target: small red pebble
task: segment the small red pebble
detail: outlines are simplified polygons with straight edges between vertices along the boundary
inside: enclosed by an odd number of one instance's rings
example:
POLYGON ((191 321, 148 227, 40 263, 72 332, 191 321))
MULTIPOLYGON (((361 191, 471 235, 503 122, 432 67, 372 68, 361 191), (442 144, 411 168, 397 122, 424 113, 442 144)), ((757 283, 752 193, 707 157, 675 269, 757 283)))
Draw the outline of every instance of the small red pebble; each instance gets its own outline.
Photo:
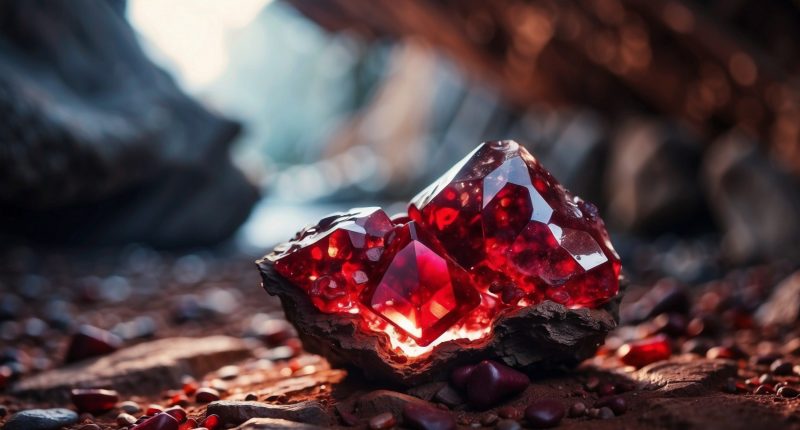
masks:
POLYGON ((129 430, 179 430, 179 422, 171 415, 164 413, 160 413, 134 426, 129 430))
POLYGON ((633 342, 628 343, 620 347, 617 352, 620 359, 624 364, 639 368, 655 362, 668 359, 671 355, 671 348, 668 339, 664 336, 660 335, 654 337, 633 342))
POLYGON ((627 402, 623 397, 619 396, 611 396, 599 400, 595 405, 596 408, 608 407, 613 411, 615 415, 620 415, 624 414, 627 410, 627 402))
POLYGON ((163 413, 171 415, 174 418, 180 423, 186 420, 187 416, 187 412, 182 407, 178 406, 174 406, 164 410, 163 413))
POLYGON ((529 424, 534 428, 549 428, 557 426, 564 417, 566 410, 562 403, 556 400, 540 400, 533 403, 525 409, 525 416, 529 424))
POLYGON ((450 378, 452 385, 457 388, 461 389, 465 388, 470 375, 475 369, 477 365, 468 365, 459 367, 452 371, 450 378))
POLYGON ((709 359, 734 359, 738 358, 740 354, 732 348, 727 347, 723 346, 717 346, 709 349, 706 353, 706 357, 709 359))
POLYGON ((476 366, 469 376, 466 386, 466 393, 470 404, 476 408, 485 409, 494 405, 503 400, 519 394, 529 386, 530 381, 527 375, 501 363, 489 360, 484 360, 476 366))
POLYGON ((192 418, 189 418, 179 426, 179 430, 193 430, 197 428, 198 424, 196 420, 192 418))
POLYGON ((201 388, 196 391, 195 398, 196 402, 201 403, 209 403, 220 399, 220 395, 218 391, 212 388, 209 388, 201 388))
POLYGON ((221 421, 219 416, 215 414, 210 414, 212 415, 209 415, 202 421, 201 426, 206 428, 209 430, 214 430, 219 426, 221 421))
POLYGON ((83 325, 79 329, 73 336, 64 359, 65 363, 70 363, 82 360, 88 358, 106 355, 117 350, 122 344, 122 339, 108 331, 89 325, 83 325))
POLYGON ((150 405, 149 405, 145 411, 145 415, 152 416, 156 415, 159 413, 163 412, 164 409, 160 406, 158 405, 152 404, 150 405))
POLYGON ((76 408, 80 412, 98 413, 107 411, 114 408, 119 399, 117 392, 112 390, 98 389, 73 389, 71 392, 71 399, 76 408))
POLYGON ((192 377, 187 375, 182 378, 182 390, 187 396, 191 396, 197 391, 198 387, 198 382, 192 377))
POLYGON ((188 406, 190 402, 188 398, 183 392, 180 392, 170 397, 168 404, 171 406, 188 406))

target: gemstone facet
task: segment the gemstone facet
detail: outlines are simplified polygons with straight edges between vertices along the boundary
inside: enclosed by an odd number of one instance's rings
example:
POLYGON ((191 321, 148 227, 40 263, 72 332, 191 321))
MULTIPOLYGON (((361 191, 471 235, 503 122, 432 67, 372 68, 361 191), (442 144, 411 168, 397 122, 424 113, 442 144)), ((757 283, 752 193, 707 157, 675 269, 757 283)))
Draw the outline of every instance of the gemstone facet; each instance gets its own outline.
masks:
POLYGON ((382 277, 373 289, 367 291, 364 298, 365 303, 370 309, 396 326, 415 339, 417 344, 421 346, 427 345, 438 337, 480 303, 480 298, 467 272, 446 256, 441 246, 436 240, 419 229, 416 223, 410 222, 397 228, 386 252, 392 257, 387 262, 382 277))

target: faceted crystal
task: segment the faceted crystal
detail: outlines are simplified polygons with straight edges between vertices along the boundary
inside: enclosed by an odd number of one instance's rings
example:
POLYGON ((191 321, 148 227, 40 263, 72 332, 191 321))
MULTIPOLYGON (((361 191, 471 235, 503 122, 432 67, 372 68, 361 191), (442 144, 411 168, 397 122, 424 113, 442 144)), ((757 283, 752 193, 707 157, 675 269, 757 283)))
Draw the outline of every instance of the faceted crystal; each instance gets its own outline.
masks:
POLYGON ((374 287, 364 292, 364 302, 372 310, 411 337, 421 346, 428 345, 480 304, 480 298, 466 271, 448 257, 436 239, 422 231, 416 223, 410 222, 397 228, 387 247, 387 260, 382 270, 383 276, 374 287))
POLYGON ((316 307, 325 312, 350 312, 357 308, 357 298, 371 277, 375 275, 374 269, 380 260, 384 250, 384 236, 393 229, 393 225, 387 214, 379 208, 358 208, 345 213, 335 214, 325 218, 316 225, 303 230, 288 244, 270 257, 275 263, 276 270, 308 293, 316 307))
POLYGON ((438 237, 450 255, 479 279, 483 293, 497 295, 505 305, 517 304, 525 297, 528 303, 538 303, 546 298, 571 307, 597 307, 617 294, 620 263, 594 206, 574 197, 557 182, 527 150, 511 140, 484 143, 411 201, 408 215, 438 237))

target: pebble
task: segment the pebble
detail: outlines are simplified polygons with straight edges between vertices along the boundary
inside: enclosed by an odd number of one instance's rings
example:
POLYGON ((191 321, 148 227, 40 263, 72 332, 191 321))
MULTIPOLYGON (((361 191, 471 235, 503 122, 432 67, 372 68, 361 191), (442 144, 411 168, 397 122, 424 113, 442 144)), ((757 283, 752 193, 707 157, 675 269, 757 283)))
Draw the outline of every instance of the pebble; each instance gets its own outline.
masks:
POLYGON ((79 412, 101 413, 113 409, 116 405, 119 399, 118 393, 114 390, 96 389, 73 389, 71 392, 71 400, 79 412))
POLYGON ((145 420, 131 428, 130 430, 179 430, 179 422, 171 415, 164 413, 159 414, 145 420))
POLYGON ((205 388, 200 388, 196 390, 195 394, 195 398, 196 402, 201 403, 209 403, 220 399, 220 395, 218 391, 212 388, 203 387, 205 388))
POLYGON ((393 428, 397 423, 394 415, 388 412, 387 412, 376 415, 369 420, 369 428, 373 430, 384 430, 393 428))
POLYGON ((611 408, 607 407, 603 407, 599 409, 598 418, 601 419, 605 420, 606 419, 610 419, 615 417, 615 413, 614 412, 611 408))
POLYGON ((503 419, 496 424, 495 429, 500 430, 521 430, 521 425, 516 420, 510 419, 503 419))
POLYGON ((794 388, 788 386, 784 386, 780 388, 779 388, 777 392, 777 396, 778 395, 785 398, 795 398, 799 396, 800 396, 800 391, 794 388))
POLYGON ((539 400, 528 406, 525 410, 525 417, 533 428, 549 428, 557 426, 563 418, 566 412, 562 403, 555 400, 539 400))
POLYGON ((594 406, 603 409, 601 408, 607 407, 613 411, 615 415, 620 415, 624 414, 627 410, 627 402, 623 397, 619 396, 611 396, 599 400, 594 406))
POLYGON ((72 338, 64 360, 67 364, 85 359, 109 354, 117 350, 121 346, 122 341, 119 337, 108 331, 89 325, 82 325, 79 330, 72 338))
POLYGON ((512 368, 497 362, 489 360, 485 360, 480 363, 470 372, 466 385, 466 392, 469 403, 476 408, 485 409, 494 405, 501 401, 518 394, 525 390, 530 383, 528 376, 512 368))
POLYGON ((505 406, 500 408, 496 411, 499 417, 506 419, 518 420, 522 418, 522 413, 519 409, 509 406, 505 406))
POLYGON ((449 385, 445 385, 439 390, 438 390, 434 396, 434 400, 439 402, 451 408, 460 405, 464 403, 463 397, 454 389, 449 385))
POLYGON ((763 385, 760 385, 755 389, 753 393, 757 395, 765 395, 770 394, 774 392, 770 386, 761 384, 763 385))
POLYGON ((200 426, 208 429, 209 430, 214 430, 221 424, 221 419, 218 415, 214 414, 210 414, 201 422, 200 426))
POLYGON ((571 417, 581 417, 585 415, 587 410, 587 408, 585 404, 581 402, 577 402, 571 406, 568 412, 568 416, 571 417))
POLYGON ((78 421, 78 414, 73 411, 66 409, 33 409, 22 411, 15 414, 10 417, 3 428, 5 430, 53 430, 74 424, 78 421))
POLYGON ((127 400, 129 401, 124 401, 122 402, 118 405, 119 409, 129 414, 133 414, 137 413, 141 411, 141 408, 139 404, 133 401, 127 400))
POLYGON ((245 397, 245 400, 248 401, 254 401, 258 400, 258 396, 256 394, 252 393, 248 393, 245 397))
POLYGON ((456 423, 449 412, 425 405, 408 403, 403 409, 404 423, 415 429, 422 430, 452 430, 456 429, 456 423))
POLYGON ((461 389, 465 389, 469 378, 472 373, 475 369, 477 365, 467 365, 456 368, 451 374, 450 380, 454 387, 461 389))
POLYGON ((135 417, 129 414, 123 412, 119 414, 116 418, 116 422, 118 426, 123 427, 128 426, 135 423, 137 420, 135 417))
POLYGON ((782 360, 775 360, 770 366, 770 370, 774 375, 783 376, 787 376, 793 374, 793 364, 790 362, 782 360))

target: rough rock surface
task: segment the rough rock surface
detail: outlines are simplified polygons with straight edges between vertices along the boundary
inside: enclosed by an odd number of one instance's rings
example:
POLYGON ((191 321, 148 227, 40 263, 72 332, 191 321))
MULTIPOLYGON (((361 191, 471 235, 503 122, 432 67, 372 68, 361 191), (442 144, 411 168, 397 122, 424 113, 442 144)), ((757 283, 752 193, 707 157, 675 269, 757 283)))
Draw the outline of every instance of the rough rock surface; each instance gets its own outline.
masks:
POLYGON ((230 401, 224 400, 210 403, 207 409, 208 413, 219 415, 224 425, 237 425, 245 422, 253 418, 272 418, 319 425, 325 425, 330 424, 330 419, 325 409, 319 402, 309 401, 284 405, 278 405, 252 401, 230 401))
POLYGON ((658 388, 661 392, 670 396, 677 396, 688 397, 700 395, 711 387, 721 387, 725 379, 736 375, 736 362, 727 360, 711 360, 685 356, 677 357, 667 361, 656 362, 641 369, 634 374, 635 379, 647 382, 658 388))
POLYGON ((282 429, 299 430, 316 430, 326 428, 333 428, 325 425, 324 427, 306 423, 302 423, 283 419, 273 418, 254 418, 233 429, 236 430, 278 430, 282 429))
POLYGON ((624 285, 616 299, 598 309, 569 309, 549 301, 511 313, 495 323, 494 334, 488 339, 472 342, 454 340, 438 344, 425 359, 413 360, 392 353, 386 346, 387 338, 373 333, 366 333, 358 328, 357 316, 323 314, 316 310, 306 293, 275 272, 273 265, 268 259, 258 261, 265 290, 281 299, 287 319, 294 324, 306 350, 325 356, 333 364, 361 370, 367 377, 407 385, 445 378, 450 369, 457 365, 476 362, 482 359, 494 359, 516 368, 531 371, 540 371, 549 368, 575 365, 594 354, 597 347, 603 343, 606 334, 617 325, 619 303, 624 285))
POLYGON ((68 398, 70 389, 78 387, 108 387, 127 394, 145 393, 179 386, 182 375, 201 375, 234 361, 243 359, 251 355, 251 349, 245 341, 227 336, 211 336, 203 338, 168 338, 140 344, 116 352, 110 355, 69 365, 32 376, 21 381, 13 387, 14 394, 39 400, 63 400, 68 398))
POLYGON ((3 428, 5 430, 55 430, 78 422, 78 414, 68 409, 58 409, 33 409, 24 411, 17 413, 10 417, 3 428))

